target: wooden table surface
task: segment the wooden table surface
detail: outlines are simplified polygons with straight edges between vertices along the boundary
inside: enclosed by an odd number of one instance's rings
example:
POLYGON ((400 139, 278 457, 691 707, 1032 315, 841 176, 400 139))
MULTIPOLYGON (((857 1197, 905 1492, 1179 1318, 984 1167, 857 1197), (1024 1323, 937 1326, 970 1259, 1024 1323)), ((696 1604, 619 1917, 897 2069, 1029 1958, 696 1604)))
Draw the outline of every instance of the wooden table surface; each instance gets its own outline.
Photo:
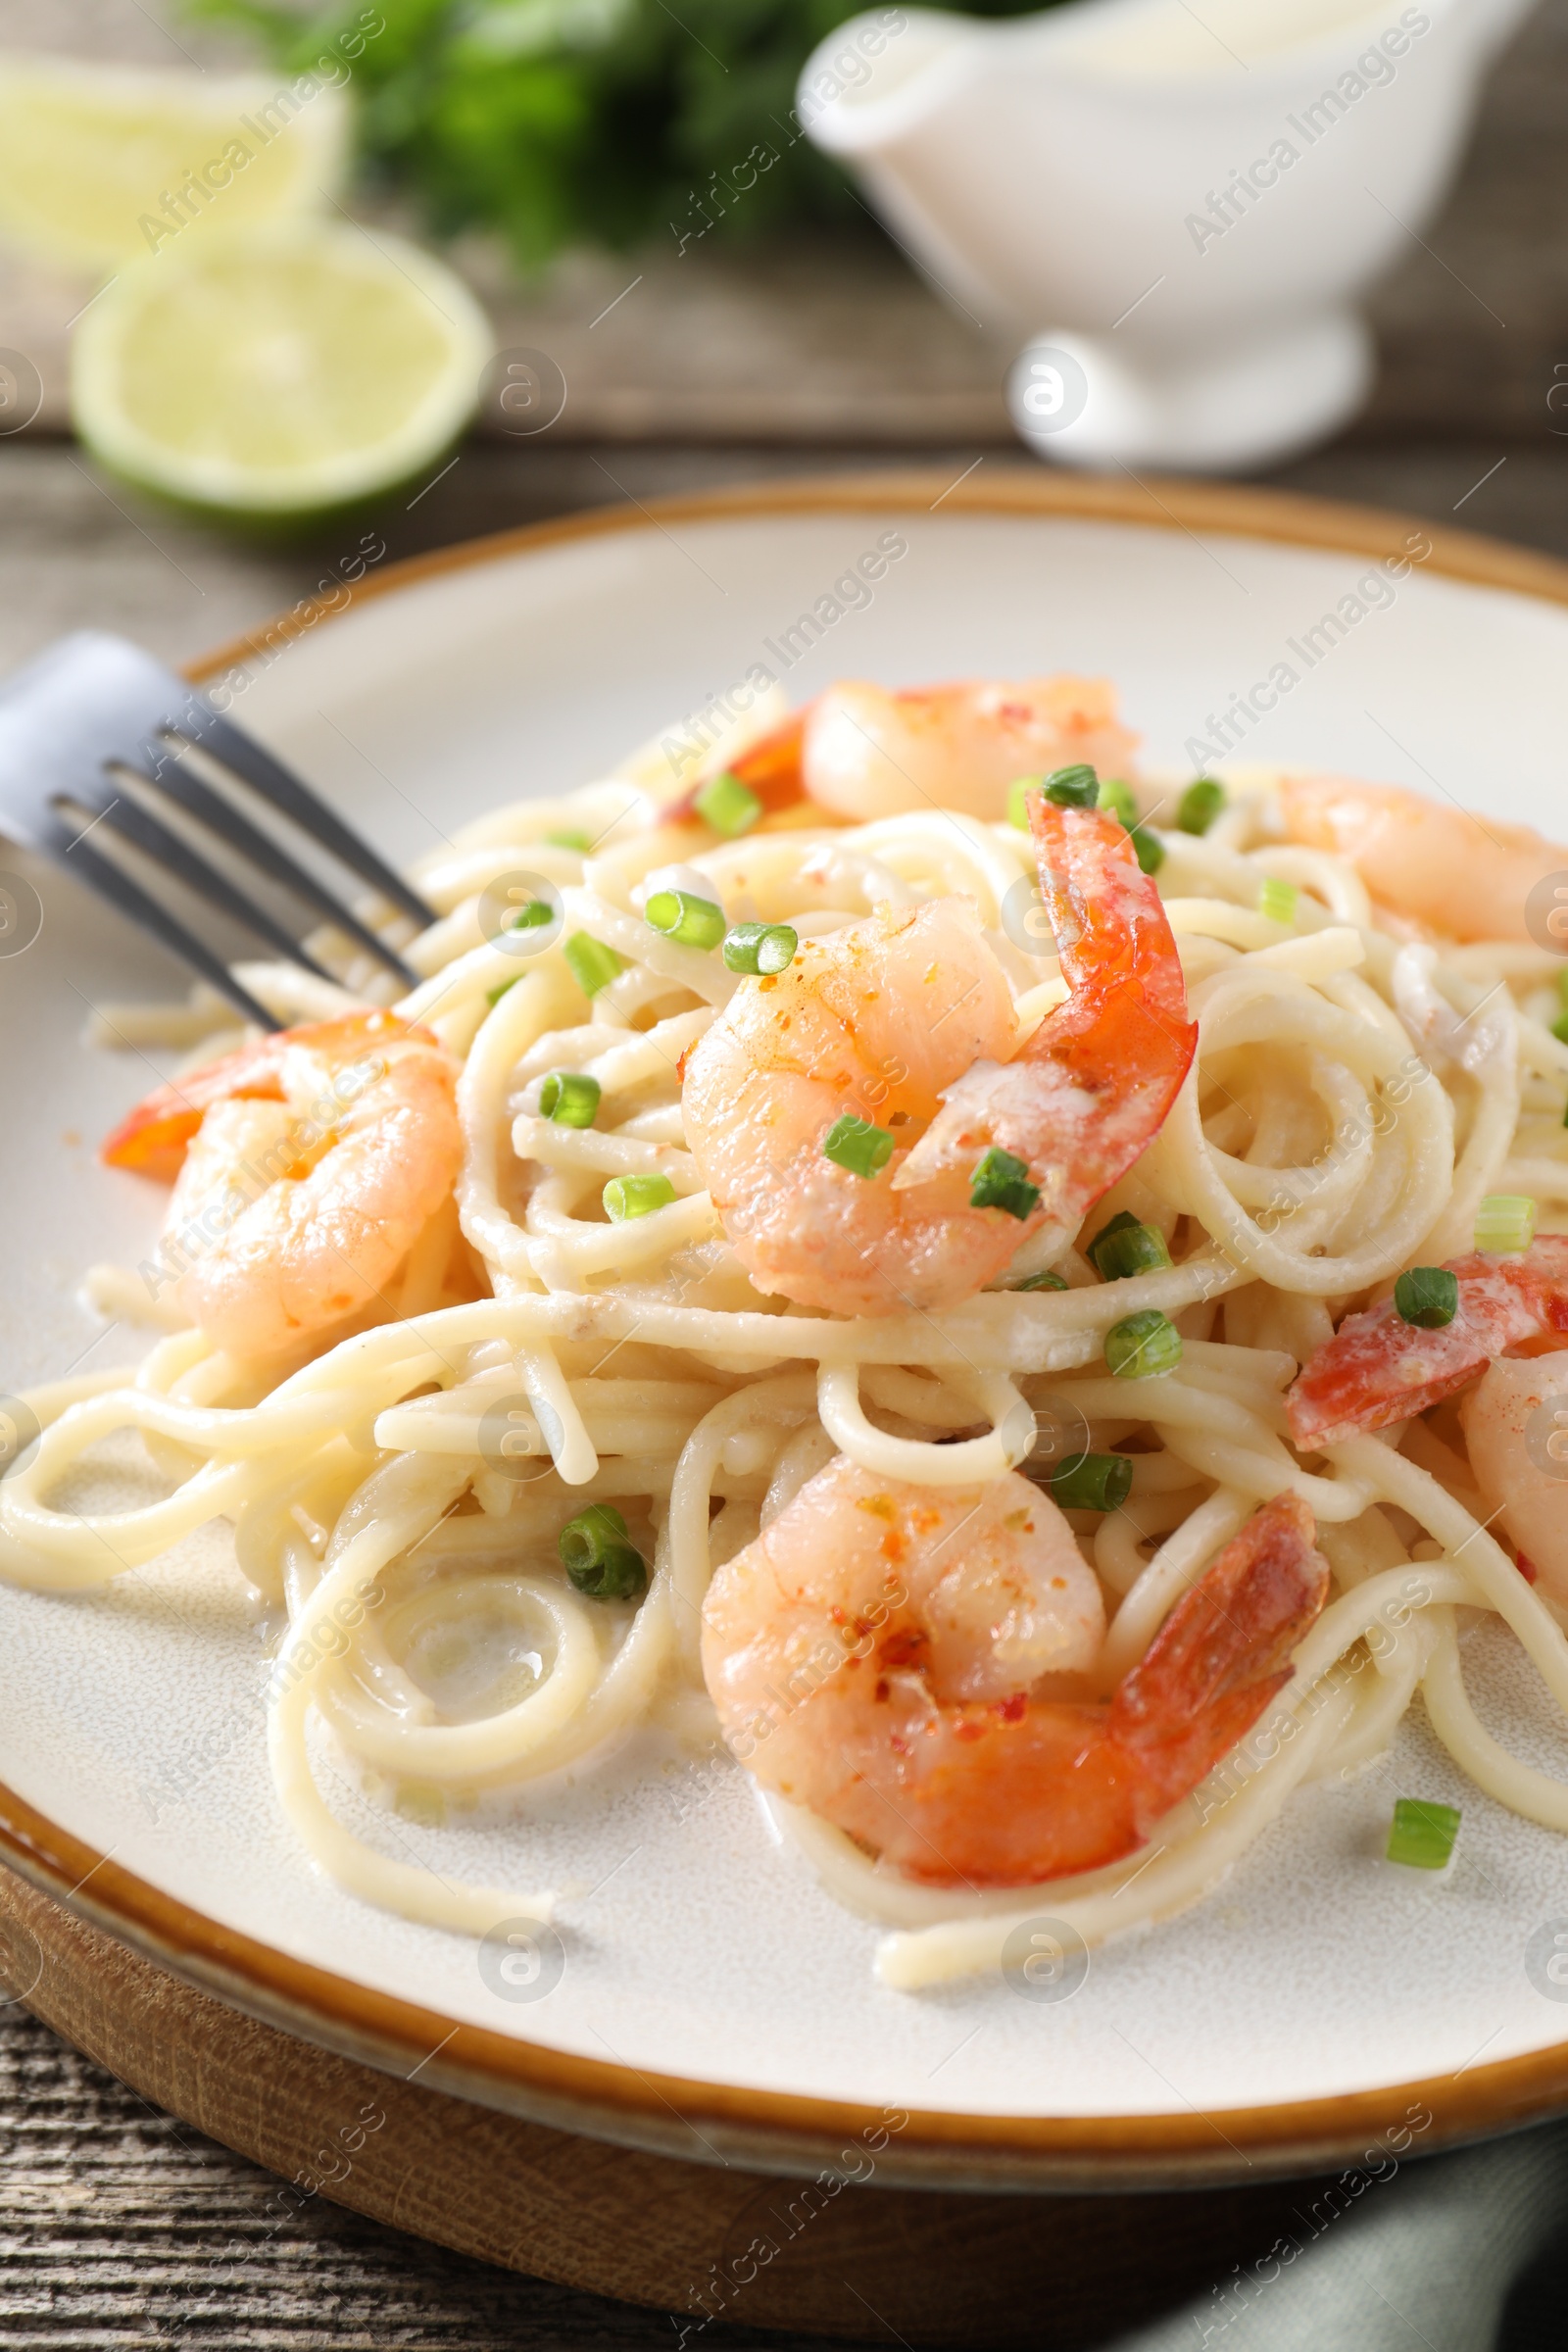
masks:
MULTIPOLYGON (((645 286, 597 330, 589 308, 637 274, 637 262, 576 263, 545 293, 508 292, 480 253, 471 270, 498 305, 503 341, 534 343, 560 356, 573 390, 561 430, 530 446, 475 441, 442 481, 381 525, 394 556, 583 507, 755 478, 915 459, 953 468, 1017 458, 999 402, 999 352, 937 311, 891 256, 868 244, 837 258, 706 256, 676 271, 666 254, 646 256, 645 286)), ((159 2115, 13 2004, 0 2005, 0 2340, 9 2348, 264 2345, 281 2351, 672 2345, 669 2320, 505 2274, 384 2230, 320 2200, 277 2226, 269 2175, 159 2115)), ((1568 0, 1544 0, 1494 76, 1463 181, 1444 218, 1374 298, 1384 368, 1371 408, 1338 443, 1267 478, 1290 487, 1396 508, 1568 555, 1568 0)), ((72 625, 120 627, 176 661, 223 640, 313 586, 327 549, 255 551, 150 513, 101 481, 58 428, 62 288, 0 264, 0 343, 36 350, 55 389, 40 431, 0 443, 0 670, 72 625)), ((0 48, 52 44, 177 64, 167 24, 205 57, 216 53, 172 13, 132 0, 55 0, 43 34, 35 0, 0 0, 0 48)), ((713 2348, 788 2340, 714 2324, 705 2337, 713 2348)))

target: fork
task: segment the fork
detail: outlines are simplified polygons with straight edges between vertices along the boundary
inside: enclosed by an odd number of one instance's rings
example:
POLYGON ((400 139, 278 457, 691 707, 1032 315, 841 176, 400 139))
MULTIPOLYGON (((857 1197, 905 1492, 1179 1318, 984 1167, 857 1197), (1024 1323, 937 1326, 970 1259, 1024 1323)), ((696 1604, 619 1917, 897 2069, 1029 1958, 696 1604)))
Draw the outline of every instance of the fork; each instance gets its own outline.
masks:
POLYGON ((436 920, 433 910, 295 775, 189 684, 125 639, 85 630, 65 637, 0 687, 0 831, 20 846, 47 855, 158 939, 252 1020, 270 1030, 282 1025, 234 976, 225 959, 109 852, 123 844, 163 881, 173 881, 279 955, 319 978, 330 979, 291 928, 235 876, 234 867, 267 877, 311 917, 337 926, 409 988, 417 978, 402 957, 270 832, 264 831, 180 757, 193 749, 298 828, 422 928, 436 920), (150 804, 157 799, 192 821, 225 848, 228 870, 217 864, 150 804))

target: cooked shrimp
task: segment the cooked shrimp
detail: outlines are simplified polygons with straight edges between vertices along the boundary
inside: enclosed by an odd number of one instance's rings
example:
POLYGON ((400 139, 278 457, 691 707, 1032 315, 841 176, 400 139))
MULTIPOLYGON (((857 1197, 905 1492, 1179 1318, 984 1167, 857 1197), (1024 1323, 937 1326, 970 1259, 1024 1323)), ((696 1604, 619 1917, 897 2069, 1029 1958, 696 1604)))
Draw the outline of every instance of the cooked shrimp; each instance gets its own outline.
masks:
POLYGON ((1554 846, 1532 828, 1467 813, 1401 787, 1371 784, 1334 775, 1300 775, 1282 779, 1277 789, 1282 817, 1291 840, 1344 857, 1380 905, 1456 942, 1530 939, 1525 912, 1532 890, 1549 875, 1568 873, 1568 850, 1554 846))
POLYGON ((1196 1050, 1177 955, 1153 883, 1140 872, 1121 825, 1099 811, 1059 808, 1037 795, 1031 803, 1047 899, 1070 994, 1018 1051, 1008 987, 968 902, 951 898, 871 918, 803 947, 784 973, 747 981, 686 1059, 682 1106, 687 1140, 733 1247, 760 1289, 849 1315, 938 1309, 963 1301, 1002 1272, 1024 1240, 1047 1225, 1064 1247, 1090 1208, 1137 1158, 1163 1121, 1196 1050), (882 1172, 865 1178, 824 1156, 823 1137, 846 1111, 882 1128, 896 1146, 882 1172), (970 1201, 977 1164, 992 1146, 1026 1164, 1039 1201, 1025 1214, 970 1201))
POLYGON ((1517 1548, 1521 1566, 1557 1603, 1568 1603, 1568 1348, 1544 1355, 1494 1362, 1459 1406, 1471 1468, 1482 1495, 1517 1548))
POLYGON ((803 785, 810 799, 852 822, 936 806, 989 820, 1004 816, 1009 786, 1017 779, 1083 762, 1113 778, 1127 775, 1138 739, 1117 721, 1114 690, 1107 680, 1059 676, 1015 682, 982 681, 894 691, 863 681, 843 681, 829 688, 807 712, 801 754, 803 785))
POLYGON ((1544 1236, 1520 1254, 1475 1254, 1449 1263, 1458 1284, 1457 1311, 1448 1325, 1431 1330, 1403 1320, 1392 1297, 1370 1311, 1349 1316, 1307 1361, 1287 1398, 1292 1437, 1300 1450, 1313 1450, 1419 1414, 1468 1384, 1494 1359, 1531 1345, 1568 1346, 1568 1236, 1544 1236))
POLYGON ((145 1099, 102 1148, 108 1163, 176 1179, 165 1229, 164 1252, 176 1262, 191 1259, 173 1287, 177 1303, 220 1348, 242 1358, 269 1358, 358 1314, 376 1300, 454 1188, 462 1151, 453 1063, 427 1032, 381 1011, 294 1028, 245 1048, 145 1099))
POLYGON ((1290 1677, 1289 1654, 1320 1610, 1329 1585, 1308 1508, 1289 1493, 1260 1509, 1176 1606, 1143 1659, 1104 1701, 1086 1695, 1104 1628, 1100 1590, 1055 1503, 1013 1472, 972 1492, 889 1484, 837 1457, 808 1483, 764 1532, 716 1572, 704 1608, 703 1667, 727 1741, 765 1786, 839 1827, 905 1876, 940 1885, 1019 1886, 1111 1863, 1134 1850, 1249 1729, 1290 1677))

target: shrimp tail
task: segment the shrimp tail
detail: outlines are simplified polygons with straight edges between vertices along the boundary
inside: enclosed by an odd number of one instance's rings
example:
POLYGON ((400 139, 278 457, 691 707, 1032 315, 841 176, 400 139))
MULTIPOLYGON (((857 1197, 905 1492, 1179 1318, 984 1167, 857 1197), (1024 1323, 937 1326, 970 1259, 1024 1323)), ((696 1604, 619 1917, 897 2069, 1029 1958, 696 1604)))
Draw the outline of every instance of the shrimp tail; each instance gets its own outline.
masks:
POLYGON ((1196 1052, 1198 1029, 1189 1019, 1180 958, 1155 884, 1139 867, 1129 833, 1109 811, 1059 807, 1041 794, 1029 794, 1027 804, 1045 901, 1070 997, 1038 1029, 1024 1053, 1056 1060, 1090 1084, 1103 1086, 1112 1073, 1120 1085, 1129 1074, 1120 1050, 1128 1036, 1138 1040, 1130 1071, 1142 1086, 1164 1089, 1160 1116, 1173 1101, 1196 1052))
POLYGON ((1075 1223, 1126 1172, 1163 1123, 1192 1064, 1200 1035, 1188 1012, 1180 958, 1154 882, 1141 871, 1126 829, 1105 811, 1062 808, 1032 794, 1027 802, 1045 900, 1070 997, 1038 1026, 1017 1060, 1052 1072, 1060 1101, 1062 1157, 1071 1168, 1070 1196, 1062 1207, 1075 1223))
POLYGON ((99 1147, 103 1163, 172 1184, 207 1111, 219 1102, 235 1100, 282 1100, 284 1069, 289 1053, 302 1050, 330 1061, 372 1045, 404 1040, 434 1044, 433 1033, 388 1012, 373 1010, 297 1027, 258 1039, 153 1091, 136 1105, 99 1147))
POLYGON ((1145 1827, 1200 1781, 1259 1717, 1273 1696, 1291 1681, 1290 1653, 1321 1611, 1329 1590, 1329 1563, 1315 1547, 1315 1520, 1306 1503, 1288 1490, 1257 1510, 1171 1613, 1141 1661, 1121 1683, 1111 1702, 1109 1728, 1116 1746, 1138 1758, 1139 1810, 1145 1827))
POLYGON ((1061 1245, 1071 1239, 1089 1210, 1140 1157, 1163 1123, 1193 1062, 1199 1032, 1189 1018, 1179 955, 1154 884, 1140 869, 1126 829, 1104 811, 1064 808, 1033 793, 1027 797, 1043 889, 1070 997, 1046 1017, 1009 1062, 978 1061, 943 1093, 943 1108, 891 1180, 896 1191, 962 1177, 964 1192, 979 1154, 992 1145, 1026 1164, 1040 1195, 1038 1209, 1019 1235, 1061 1245))
POLYGON ((1494 1359, 1539 1339, 1568 1345, 1568 1236, 1544 1236, 1519 1255, 1473 1254, 1448 1264, 1458 1283, 1458 1303, 1451 1323, 1432 1330, 1403 1320, 1392 1297, 1368 1311, 1347 1317, 1334 1337, 1312 1354, 1288 1395, 1287 1407, 1293 1442, 1301 1452, 1320 1450, 1361 1431, 1371 1431, 1416 1416, 1463 1387, 1494 1359))
POLYGON ((99 1148, 103 1163, 173 1183, 207 1110, 220 1102, 237 1099, 279 1099, 282 1054, 275 1039, 245 1045, 173 1082, 158 1088, 138 1102, 99 1148))

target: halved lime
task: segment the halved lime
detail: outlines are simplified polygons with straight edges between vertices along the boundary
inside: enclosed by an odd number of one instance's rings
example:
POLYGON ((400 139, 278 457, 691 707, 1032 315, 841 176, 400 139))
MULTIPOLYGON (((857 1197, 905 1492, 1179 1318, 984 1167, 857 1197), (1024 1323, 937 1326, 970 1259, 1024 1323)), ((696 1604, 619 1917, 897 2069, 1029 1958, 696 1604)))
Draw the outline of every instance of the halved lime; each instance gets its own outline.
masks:
POLYGON ((0 55, 0 234, 46 259, 101 273, 131 256, 165 250, 217 224, 231 227, 322 206, 343 177, 351 115, 343 90, 317 77, 199 76, 18 55, 0 55))
POLYGON ((196 507, 260 517, 297 516, 354 503, 410 477, 453 441, 473 414, 494 342, 484 315, 466 287, 444 265, 403 239, 349 223, 301 219, 195 239, 122 270, 81 318, 73 347, 73 416, 82 440, 105 465, 135 483, 196 507))

